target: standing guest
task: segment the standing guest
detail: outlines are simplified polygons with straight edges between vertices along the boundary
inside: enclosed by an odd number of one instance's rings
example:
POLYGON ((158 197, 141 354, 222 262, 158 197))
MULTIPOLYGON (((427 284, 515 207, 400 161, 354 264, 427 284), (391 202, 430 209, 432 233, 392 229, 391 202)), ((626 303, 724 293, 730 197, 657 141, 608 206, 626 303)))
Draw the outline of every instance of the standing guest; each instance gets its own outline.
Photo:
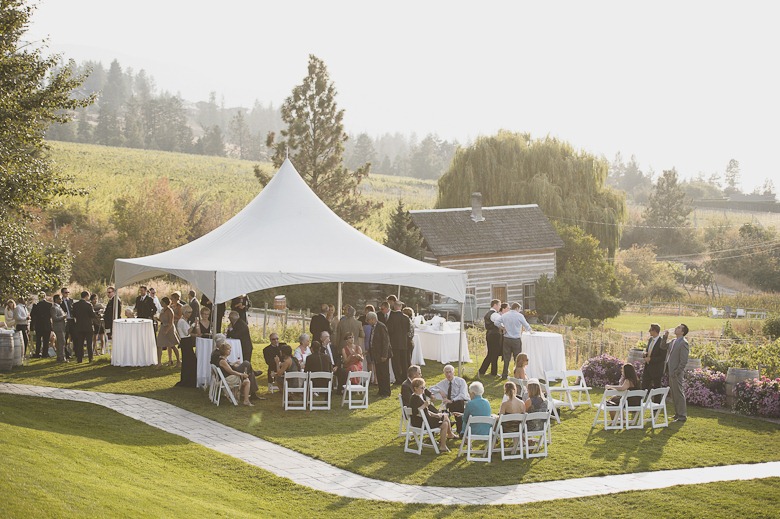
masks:
POLYGON ((29 346, 29 322, 30 316, 24 298, 19 297, 13 310, 13 319, 15 326, 15 330, 19 332, 22 336, 24 344, 24 354, 26 357, 29 346))
POLYGON ((5 321, 7 328, 11 330, 15 330, 15 323, 14 314, 16 303, 11 297, 6 301, 4 315, 5 313, 5 321))
POLYGON ((404 307, 401 312, 408 318, 410 322, 409 333, 407 339, 407 365, 411 365, 414 347, 414 340, 415 330, 414 321, 415 317, 414 310, 410 307, 404 307))
MULTIPOLYGON (((625 391, 639 389, 640 385, 635 368, 633 364, 627 363, 622 366, 622 375, 619 381, 618 385, 605 385, 605 389, 611 389, 621 391, 625 391)), ((641 397, 633 396, 628 400, 628 405, 633 406, 638 406, 641 402, 641 397)), ((620 403, 621 397, 619 396, 615 396, 610 399, 611 404, 616 406, 620 403)), ((610 418, 614 420, 615 412, 610 411, 610 418)))
POLYGON ((366 317, 367 322, 371 327, 367 338, 377 372, 377 380, 379 388, 378 397, 389 397, 391 394, 389 372, 389 362, 392 357, 392 350, 390 342, 390 338, 385 325, 378 321, 377 313, 369 312, 366 317))
POLYGON ((68 340, 70 339, 71 343, 74 343, 75 321, 73 314, 73 307, 74 303, 73 299, 69 297, 69 289, 65 287, 60 290, 62 300, 60 304, 66 315, 65 346, 65 352, 66 358, 70 358, 72 352, 68 349, 68 340))
MULTIPOLYGON (((317 341, 314 341, 311 346, 311 354, 308 358, 303 371, 310 372, 327 372, 332 373, 332 365, 328 356, 323 353, 321 344, 317 341)), ((324 379, 316 379, 314 387, 326 387, 327 383, 324 379)))
POLYGON ((57 362, 67 362, 64 352, 65 352, 65 333, 67 322, 67 317, 64 311, 60 305, 62 298, 60 294, 55 294, 53 297, 53 304, 50 310, 50 312, 52 323, 52 329, 56 338, 56 358, 57 362))
POLYGON ((304 333, 299 336, 299 347, 295 348, 294 356, 301 368, 301 370, 305 370, 305 366, 308 358, 312 352, 310 348, 310 339, 309 335, 304 333))
POLYGON ((326 316, 330 325, 331 333, 335 335, 337 328, 341 315, 336 312, 335 305, 329 303, 328 310, 326 316))
POLYGON ((377 314, 378 318, 378 321, 386 325, 391 312, 390 302, 385 301, 380 304, 379 313, 377 314))
POLYGON ((181 296, 180 292, 176 291, 171 293, 170 298, 171 302, 170 307, 174 314, 174 322, 177 323, 181 318, 183 314, 183 307, 184 305, 180 302, 181 296))
POLYGON ((103 317, 105 309, 105 306, 100 302, 96 293, 92 293, 90 297, 90 303, 93 307, 95 313, 95 317, 93 317, 93 334, 92 345, 93 351, 97 354, 103 354, 105 343, 105 330, 103 324, 103 317), (97 347, 98 341, 100 344, 100 348, 98 351, 97 347))
POLYGON ((148 292, 150 297, 153 301, 156 309, 156 313, 159 313, 162 309, 161 301, 160 300, 157 295, 156 290, 154 287, 150 287, 148 292))
POLYGON ((277 360, 280 355, 280 348, 282 345, 287 346, 286 343, 280 343, 278 334, 276 332, 272 332, 269 337, 270 344, 263 349, 263 356, 268 368, 268 373, 267 378, 269 391, 273 391, 274 376, 277 369, 277 360))
POLYGON ((211 311, 210 307, 201 305, 200 314, 199 318, 197 318, 195 323, 193 333, 196 337, 211 338, 211 320, 210 322, 211 311))
POLYGON ((200 301, 200 306, 201 308, 205 307, 209 308, 210 311, 213 311, 213 304, 208 297, 204 294, 202 294, 200 301))
POLYGON ((508 375, 508 369, 511 362, 522 350, 522 344, 521 335, 524 328, 533 334, 533 330, 521 312, 521 305, 514 301, 510 306, 510 311, 496 319, 496 324, 503 326, 505 332, 503 339, 503 362, 502 379, 506 379, 508 375))
POLYGON ((170 299, 164 296, 161 301, 160 322, 157 338, 157 347, 158 365, 161 365, 162 353, 163 349, 167 349, 168 353, 168 365, 173 366, 172 355, 172 351, 175 353, 176 359, 175 367, 180 365, 180 355, 177 347, 179 341, 176 332, 176 327, 173 310, 170 306, 170 299))
POLYGON ((325 303, 321 304, 320 313, 312 316, 310 324, 310 333, 314 340, 318 340, 323 332, 327 331, 329 335, 333 332, 332 331, 329 320, 327 317, 328 308, 328 304, 325 303))
POLYGON ((195 318, 199 315, 200 309, 200 305, 196 297, 196 293, 194 290, 190 290, 188 295, 189 299, 188 303, 192 310, 192 313, 190 323, 191 324, 195 322, 195 318))
POLYGON ((408 339, 410 331, 411 323, 407 316, 402 313, 403 303, 397 300, 387 320, 386 325, 390 339, 392 350, 392 363, 393 371, 396 375, 395 385, 400 385, 402 374, 407 372, 408 368, 408 339))
POLYGON ((217 366, 224 376, 229 387, 240 387, 240 397, 244 406, 253 406, 249 399, 251 382, 248 374, 237 371, 230 365, 227 359, 231 351, 231 345, 225 341, 223 337, 223 341, 219 342, 215 352, 218 356, 212 355, 211 363, 217 366))
POLYGON ((347 334, 352 334, 356 345, 364 346, 364 333, 363 326, 360 321, 355 318, 356 311, 355 308, 350 305, 346 305, 345 310, 345 315, 338 321, 337 325, 334 329, 334 336, 335 334, 337 344, 343 344, 347 334))
MULTIPOLYGON (((668 329, 661 338, 660 333, 661 329, 658 323, 651 323, 649 330, 650 337, 644 353, 644 368, 641 381, 641 388, 647 390, 661 387, 661 380, 663 375, 668 336, 669 334, 668 329)), ((660 397, 657 397, 660 403, 660 397)))
POLYGON ((238 312, 239 316, 244 322, 248 324, 248 320, 247 311, 251 306, 251 302, 245 293, 231 300, 231 310, 238 312))
POLYGON ((337 381, 334 385, 334 389, 338 394, 342 394, 344 385, 346 384, 346 371, 343 365, 343 350, 335 344, 331 343, 330 334, 326 331, 322 331, 320 338, 320 342, 322 346, 323 353, 328 355, 332 365, 334 374, 336 377, 337 381))
MULTIPOLYGON (((227 333, 227 338, 239 339, 241 344, 243 360, 252 363, 253 347, 250 331, 247 322, 240 318, 239 312, 235 311, 231 311, 229 314, 229 320, 230 324, 227 333)), ((263 373, 260 371, 254 372, 255 376, 259 376, 263 373)))
POLYGON ((674 330, 675 338, 672 342, 668 343, 668 351, 666 357, 666 364, 668 375, 671 396, 674 402, 675 410, 674 421, 684 423, 687 419, 687 409, 686 400, 684 392, 684 377, 685 367, 688 361, 689 355, 689 343, 685 337, 689 331, 688 327, 684 324, 680 324, 674 330))
POLYGON ((139 294, 135 302, 135 315, 139 318, 154 320, 154 317, 157 312, 157 307, 152 296, 147 291, 147 287, 143 285, 139 287, 139 294))
MULTIPOLYGON (((368 304, 364 306, 364 311, 363 313, 358 319, 364 327, 366 326, 366 315, 370 312, 375 312, 375 309, 373 305, 369 304, 368 304)), ((365 332, 365 328, 364 329, 365 332)))
MULTIPOLYGON (((349 332, 344 339, 342 355, 344 369, 347 373, 347 377, 350 372, 354 372, 363 371, 363 360, 364 360, 362 348, 354 342, 354 336, 349 332)), ((359 379, 353 378, 352 383, 358 383, 359 379)))
POLYGON ((516 357, 515 362, 515 366, 513 374, 514 378, 522 380, 528 380, 526 369, 529 363, 529 359, 527 353, 519 353, 516 357))
MULTIPOLYGON (((548 411, 548 403, 542 391, 540 383, 538 379, 533 378, 529 379, 527 388, 528 396, 524 403, 527 413, 542 412, 548 411)), ((528 422, 528 429, 534 431, 542 430, 544 426, 544 422, 540 420, 535 420, 528 422)))
POLYGON ((192 327, 190 323, 191 317, 193 310, 189 305, 185 305, 182 310, 182 315, 176 323, 177 333, 179 337, 180 341, 190 336, 190 331, 192 327))
POLYGON ((111 335, 115 311, 115 305, 119 305, 116 310, 116 314, 120 319, 122 315, 122 306, 121 299, 117 298, 115 287, 110 285, 107 289, 107 297, 109 298, 103 315, 104 326, 108 340, 113 336, 111 335))
POLYGON ((365 359, 365 363, 366 369, 372 373, 372 378, 371 383, 376 385, 376 370, 371 353, 369 336, 371 329, 371 325, 367 324, 366 317, 369 312, 375 312, 373 305, 365 305, 364 314, 358 319, 362 323, 363 333, 363 348, 365 359))
POLYGON ((490 310, 484 315, 484 322, 486 330, 486 335, 487 353, 483 362, 478 371, 479 376, 486 375, 489 366, 491 372, 491 376, 497 376, 498 360, 502 354, 501 335, 501 330, 495 323, 493 319, 494 314, 498 317, 501 304, 501 300, 496 299, 491 300, 490 310))
MULTIPOLYGON (((468 422, 471 416, 491 416, 491 407, 489 401, 483 397, 484 391, 484 386, 480 381, 474 381, 469 386, 470 401, 466 404, 465 409, 462 413, 457 412, 452 414, 457 418, 459 417, 468 428, 468 422)), ((490 424, 476 424, 471 427, 474 435, 485 435, 489 434, 491 428, 490 424)), ((462 437, 466 430, 460 429, 462 437)), ((492 449, 492 446, 487 447, 492 449)))
POLYGON ((49 352, 48 343, 52 330, 52 320, 51 315, 52 303, 46 300, 46 292, 39 292, 39 300, 32 308, 30 313, 31 323, 35 332, 36 338, 35 352, 33 357, 40 358, 49 358, 49 352))
MULTIPOLYGON (((518 396, 518 388, 515 383, 511 381, 507 381, 504 385, 505 400, 502 403, 499 410, 499 414, 523 414, 527 411, 524 403, 518 396)), ((516 421, 512 421, 503 423, 503 430, 506 432, 519 432, 520 422, 516 421)))
MULTIPOLYGON (((412 383, 415 378, 422 378, 421 368, 417 365, 411 365, 408 370, 408 377, 401 385, 401 398, 404 406, 409 407, 410 405, 410 399, 413 392, 412 383)), ((434 395, 426 388, 424 391, 424 397, 427 399, 432 400, 434 395)))
POLYGON ((95 316, 94 309, 89 301, 90 293, 87 291, 82 291, 80 300, 73 304, 73 314, 75 319, 74 342, 74 348, 76 357, 78 363, 83 363, 84 348, 86 345, 89 363, 93 360, 92 340, 93 330, 93 320, 95 316))
POLYGON ((450 452, 445 440, 455 438, 452 433, 449 419, 444 413, 439 413, 437 409, 431 405, 429 400, 424 398, 425 382, 423 378, 417 378, 412 381, 413 394, 410 398, 410 406, 412 410, 411 423, 412 427, 422 427, 422 420, 425 419, 431 428, 440 428, 439 445, 439 449, 441 453, 450 452))
POLYGON ((445 378, 430 389, 432 394, 442 400, 444 406, 455 418, 458 433, 462 435, 464 431, 463 427, 462 414, 470 398, 466 383, 464 379, 455 375, 455 371, 453 365, 447 364, 443 370, 445 378))

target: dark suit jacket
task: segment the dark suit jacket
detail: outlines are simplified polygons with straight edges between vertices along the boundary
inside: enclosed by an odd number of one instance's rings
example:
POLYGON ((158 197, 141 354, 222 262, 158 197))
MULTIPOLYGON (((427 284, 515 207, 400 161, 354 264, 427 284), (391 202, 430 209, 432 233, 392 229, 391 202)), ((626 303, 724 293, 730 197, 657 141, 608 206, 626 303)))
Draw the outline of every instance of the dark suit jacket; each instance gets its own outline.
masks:
POLYGON ((381 358, 391 358, 393 354, 391 346, 390 339, 387 328, 383 323, 377 322, 371 335, 371 342, 370 349, 372 358, 376 361, 381 361, 381 358))
POLYGON ((280 341, 279 346, 275 347, 272 345, 266 346, 263 350, 263 356, 265 361, 268 366, 270 371, 276 371, 277 369, 275 358, 281 356, 280 352, 280 348, 282 345, 286 345, 286 343, 281 343, 280 341))
POLYGON ((400 311, 392 311, 389 316, 386 325, 390 339, 391 346, 394 352, 405 351, 408 347, 408 341, 411 324, 411 322, 407 316, 400 311))
POLYGON ((664 367, 666 353, 668 348, 664 335, 659 335, 651 353, 650 361, 645 368, 646 369, 658 372, 662 372, 664 367))
POLYGON ((60 305, 66 315, 66 321, 68 317, 68 307, 69 305, 71 310, 70 314, 70 318, 73 319, 73 308, 74 302, 72 298, 66 298, 61 301, 60 305))
POLYGON ((323 353, 328 356, 327 350, 329 350, 333 359, 333 365, 337 367, 342 367, 343 356, 342 353, 342 349, 335 345, 335 343, 331 342, 323 349, 323 353))
POLYGON ((137 296, 135 304, 135 312, 138 318, 152 319, 157 312, 157 308, 152 297, 148 295, 142 300, 141 296, 137 296))
POLYGON ((248 323, 247 315, 247 311, 251 306, 251 302, 248 297, 237 297, 232 299, 231 304, 231 310, 239 312, 239 317, 247 323, 248 323))
POLYGON ((90 302, 87 300, 82 299, 73 304, 73 314, 76 321, 76 330, 84 333, 93 332, 92 321, 96 316, 94 309, 90 302))
POLYGON ((312 341, 320 341, 322 332, 326 331, 330 334, 332 339, 335 339, 332 337, 333 333, 331 329, 330 323, 324 315, 320 314, 317 314, 312 317, 310 324, 310 332, 312 335, 312 341))
POLYGON ((388 321, 389 316, 386 316, 383 312, 379 311, 377 311, 377 314, 378 322, 380 322, 384 324, 387 324, 387 319, 388 321))
MULTIPOLYGON (((106 330, 111 330, 114 318, 114 304, 117 300, 115 295, 113 298, 109 299, 105 309, 103 318, 104 320, 104 326, 106 330)), ((118 308, 117 315, 119 319, 123 319, 122 310, 122 305, 121 300, 118 300, 118 308)))
POLYGON ((319 353, 310 355, 307 359, 304 370, 306 372, 332 372, 333 367, 327 354, 326 354, 321 351, 319 353))
POLYGON ((51 313, 52 303, 45 300, 42 300, 34 304, 30 312, 31 323, 34 329, 42 331, 49 330, 52 328, 51 313))
POLYGON ((195 322, 196 318, 200 317, 199 316, 200 309, 200 305, 195 297, 189 303, 189 304, 192 309, 192 313, 188 322, 191 324, 195 322))
POLYGON ((249 361, 251 364, 252 356, 253 346, 249 329, 247 323, 239 318, 236 322, 226 334, 228 338, 237 339, 241 341, 242 352, 244 361, 249 361))

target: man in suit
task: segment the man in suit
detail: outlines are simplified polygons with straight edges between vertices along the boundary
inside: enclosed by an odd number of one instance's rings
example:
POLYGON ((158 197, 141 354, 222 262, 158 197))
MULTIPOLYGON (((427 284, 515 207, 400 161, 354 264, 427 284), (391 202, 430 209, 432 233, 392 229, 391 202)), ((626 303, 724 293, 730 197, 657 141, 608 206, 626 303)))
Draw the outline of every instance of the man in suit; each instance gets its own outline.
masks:
POLYGON ((668 336, 668 330, 661 338, 660 333, 660 324, 654 323, 650 325, 649 331, 650 337, 644 355, 644 360, 645 366, 642 374, 641 389, 648 390, 661 387, 661 381, 664 369, 665 356, 667 349, 666 343, 668 336))
POLYGON ((188 323, 193 324, 200 314, 200 305, 196 297, 196 294, 194 290, 190 290, 188 295, 189 299, 189 304, 192 309, 192 313, 190 317, 188 323))
POLYGON ((93 320, 96 316, 94 309, 89 300, 90 294, 87 290, 80 293, 82 298, 73 305, 73 312, 75 319, 74 348, 78 364, 82 363, 84 354, 84 347, 86 343, 89 363, 93 361, 93 357, 92 341, 93 337, 93 320))
POLYGON ((62 298, 60 294, 54 294, 53 299, 53 304, 50 313, 52 321, 52 328, 55 334, 56 340, 56 346, 57 362, 68 362, 68 360, 65 356, 65 333, 67 322, 67 316, 61 306, 62 298))
POLYGON ((455 418, 458 433, 462 436, 463 432, 462 414, 466 405, 471 399, 467 385, 464 379, 455 375, 455 370, 452 365, 448 364, 443 367, 445 378, 429 389, 432 393, 442 400, 443 405, 455 418))
POLYGON ((370 327, 370 333, 367 341, 369 342, 377 373, 377 380, 379 388, 378 397, 389 397, 391 394, 389 372, 389 362, 393 355, 388 332, 386 326, 378 320, 376 312, 369 312, 365 318, 370 327))
POLYGON ((74 303, 73 299, 69 297, 69 290, 67 287, 63 287, 60 292, 61 294, 61 300, 60 305, 66 315, 65 336, 64 350, 66 359, 70 359, 72 352, 73 351, 67 347, 69 338, 72 344, 76 341, 74 340, 75 326, 75 320, 73 317, 73 307, 74 303))
POLYGON ((135 314, 137 318, 153 319, 157 312, 157 308, 152 297, 147 294, 147 287, 142 285, 139 289, 139 294, 135 302, 135 314))
POLYGON ((386 325, 390 339, 393 354, 392 357, 392 365, 396 380, 395 385, 401 385, 401 375, 407 372, 409 366, 408 361, 408 339, 411 326, 411 322, 407 316, 402 313, 403 303, 397 300, 387 320, 386 325))
POLYGON ((334 390, 340 395, 343 391, 343 387, 346 383, 346 377, 347 373, 343 366, 343 361, 342 348, 331 342, 330 335, 328 331, 323 331, 320 336, 321 347, 323 354, 328 356, 336 379, 334 383, 334 390))
POLYGON ((274 332, 269 335, 270 344, 263 349, 263 356, 268 368, 268 374, 267 378, 269 390, 273 391, 276 386, 273 384, 274 378, 274 374, 277 369, 276 359, 280 356, 280 349, 282 345, 287 346, 286 343, 280 343, 278 334, 274 332))
MULTIPOLYGON (((317 341, 314 341, 311 346, 311 354, 307 359, 304 369, 305 372, 333 372, 333 367, 328 355, 323 352, 321 344, 317 341)), ((315 387, 326 387, 326 381, 319 379, 314 381, 316 383, 315 387)))
POLYGON ((115 287, 109 286, 107 289, 107 295, 109 299, 106 305, 103 317, 105 330, 108 338, 112 339, 112 329, 115 309, 114 304, 118 305, 116 313, 119 319, 123 318, 121 301, 116 296, 116 292, 115 287))
MULTIPOLYGON (((412 382, 415 378, 422 378, 421 368, 417 365, 410 365, 407 371, 408 377, 401 385, 401 397, 404 406, 409 406, 410 399, 413 393, 412 382)), ((424 391, 424 396, 428 399, 432 400, 434 395, 426 388, 424 391)), ((433 412, 437 412, 432 409, 428 408, 433 412)))
MULTIPOLYGON (((239 313, 236 311, 231 311, 228 316, 230 324, 227 331, 227 338, 236 339, 240 340, 242 350, 243 360, 252 364, 253 344, 251 338, 250 331, 246 322, 241 319, 239 313)), ((258 376, 262 375, 262 371, 255 371, 253 375, 258 376)))
POLYGON ((313 340, 321 340, 321 334, 328 331, 329 337, 332 332, 330 323, 326 316, 328 311, 328 304, 322 303, 320 313, 313 316, 310 323, 310 332, 313 340))
POLYGON ((494 315, 499 316, 498 312, 501 306, 501 301, 494 298, 491 302, 491 309, 484 315, 484 320, 486 331, 487 354, 478 372, 478 376, 485 375, 490 366, 492 377, 497 375, 498 358, 502 355, 502 342, 501 331, 494 321, 494 315))
POLYGON ((689 329, 685 324, 680 324, 674 329, 675 339, 668 344, 666 359, 666 366, 668 374, 671 395, 674 402, 675 410, 674 421, 680 422, 684 423, 687 419, 687 410, 686 401, 684 393, 684 374, 689 355, 689 344, 685 337, 688 333, 689 329))
POLYGON ((49 342, 52 329, 51 313, 52 303, 46 301, 46 292, 39 292, 39 300, 32 308, 30 313, 31 323, 36 336, 36 344, 35 353, 32 357, 38 358, 42 357, 45 358, 49 357, 49 342))
POLYGON ((239 318, 248 324, 247 311, 251 306, 251 302, 245 293, 231 300, 231 310, 235 311, 239 313, 239 318))
POLYGON ((386 301, 381 303, 380 304, 380 309, 377 315, 378 321, 386 325, 388 319, 391 312, 389 303, 386 301))

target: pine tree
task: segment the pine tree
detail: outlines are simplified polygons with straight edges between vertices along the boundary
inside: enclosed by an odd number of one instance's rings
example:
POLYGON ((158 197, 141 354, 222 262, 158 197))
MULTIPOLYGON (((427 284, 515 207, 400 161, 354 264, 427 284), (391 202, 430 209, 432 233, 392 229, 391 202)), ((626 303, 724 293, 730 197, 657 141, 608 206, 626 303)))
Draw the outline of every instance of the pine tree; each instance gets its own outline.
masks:
POLYGON ((386 239, 384 244, 388 247, 416 259, 422 259, 423 243, 423 239, 419 230, 413 223, 409 213, 404 207, 402 200, 400 198, 398 204, 388 226, 386 239))
POLYGON ((250 145, 250 131, 242 109, 239 110, 229 123, 228 132, 232 144, 234 144, 238 149, 239 159, 247 158, 245 153, 250 145))
POLYGON ((678 183, 678 176, 676 170, 664 170, 652 189, 644 215, 644 224, 648 227, 645 240, 655 245, 659 254, 686 254, 700 252, 705 247, 696 236, 689 219, 692 207, 683 187, 678 183))
POLYGON ((346 169, 343 164, 344 143, 347 137, 343 127, 344 110, 338 109, 335 100, 336 90, 323 61, 310 54, 307 74, 302 83, 294 88, 291 95, 284 102, 281 109, 283 122, 288 126, 280 132, 282 137, 278 142, 274 142, 275 135, 269 132, 267 145, 275 150, 271 160, 277 168, 283 163, 289 150, 289 157, 302 177, 323 202, 327 204, 336 214, 350 224, 356 224, 364 219, 380 205, 360 198, 359 184, 369 174, 370 164, 366 164, 353 171, 346 169))

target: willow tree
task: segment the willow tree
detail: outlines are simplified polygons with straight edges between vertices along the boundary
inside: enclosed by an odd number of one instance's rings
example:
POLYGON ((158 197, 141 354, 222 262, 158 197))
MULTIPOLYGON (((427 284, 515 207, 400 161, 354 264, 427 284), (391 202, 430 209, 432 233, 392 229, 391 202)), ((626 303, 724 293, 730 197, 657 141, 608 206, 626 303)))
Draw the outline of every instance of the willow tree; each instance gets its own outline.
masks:
MULTIPOLYGON (((293 88, 292 94, 285 100, 281 108, 281 117, 287 128, 281 131, 281 139, 276 142, 273 132, 268 135, 267 145, 275 150, 272 159, 275 166, 279 168, 288 155, 302 177, 323 202, 327 204, 339 217, 352 224, 363 221, 378 205, 360 197, 359 184, 369 174, 370 164, 365 164, 351 172, 343 166, 344 143, 348 138, 343 126, 344 109, 338 109, 335 101, 336 91, 334 84, 330 79, 325 63, 314 55, 309 55, 308 74, 301 84, 293 88)), ((259 181, 263 183, 268 179, 256 171, 259 181)))
POLYGON ((569 144, 550 137, 532 141, 529 135, 502 131, 496 135, 480 138, 472 145, 458 150, 448 170, 439 180, 437 208, 463 207, 469 205, 471 192, 481 192, 485 206, 524 204, 537 204, 548 218, 572 225, 576 225, 595 237, 614 256, 620 237, 620 224, 627 218, 624 195, 607 187, 608 165, 606 161, 575 149, 569 144))

